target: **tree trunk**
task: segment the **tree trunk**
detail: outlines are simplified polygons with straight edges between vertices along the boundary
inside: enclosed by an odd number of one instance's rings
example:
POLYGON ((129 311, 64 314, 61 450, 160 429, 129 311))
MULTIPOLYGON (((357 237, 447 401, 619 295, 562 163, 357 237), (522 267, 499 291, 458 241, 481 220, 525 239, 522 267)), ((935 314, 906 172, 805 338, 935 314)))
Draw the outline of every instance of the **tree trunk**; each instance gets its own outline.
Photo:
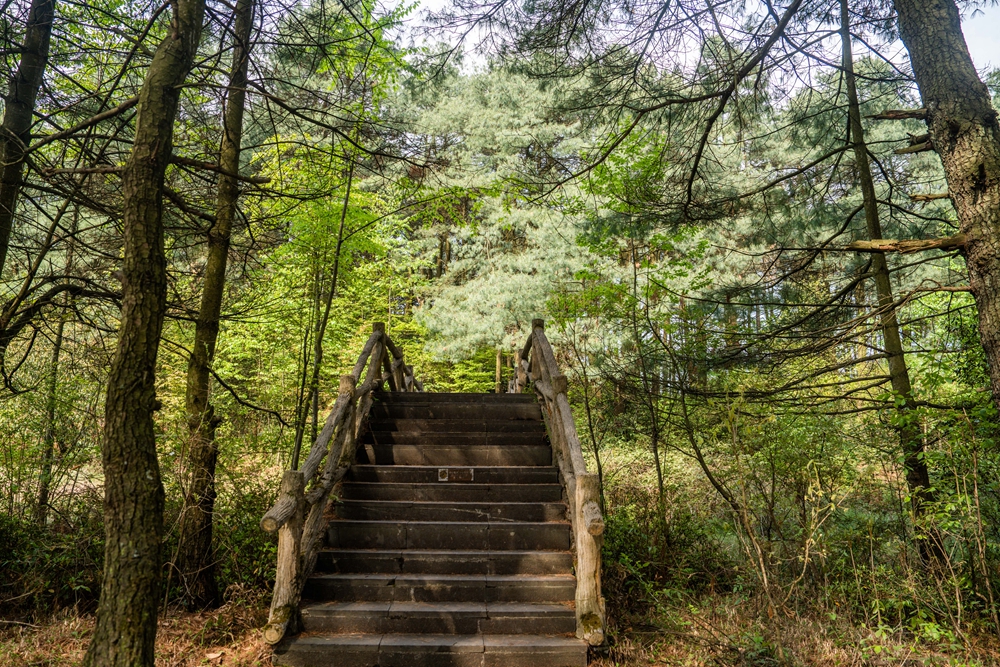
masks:
MULTIPOLYGON (((43 439, 43 454, 41 470, 39 478, 39 494, 35 517, 38 524, 42 526, 46 525, 52 479, 52 472, 55 456, 55 430, 59 365, 64 339, 65 317, 61 314, 57 326, 51 359, 50 372, 47 388, 45 428, 43 439)), ((74 247, 72 239, 68 245, 63 274, 72 275, 74 247)), ((78 228, 78 220, 79 210, 74 209, 70 238, 74 239, 78 228)), ((68 307, 71 303, 68 295, 64 303, 68 307)))
POLYGON ((980 336, 989 363, 993 400, 1000 407, 1000 126, 987 88, 978 77, 963 36, 959 11, 954 0, 894 0, 902 39, 908 51, 916 80, 925 106, 931 143, 941 158, 961 230, 968 238, 965 251, 972 290, 978 307, 980 336))
POLYGON ((18 69, 10 80, 5 105, 2 127, 0 131, 0 275, 2 275, 9 245, 17 199, 21 189, 26 150, 30 142, 34 110, 37 94, 42 84, 48 56, 55 5, 55 0, 33 0, 29 11, 18 69))
POLYGON ((239 195, 239 184, 235 176, 239 171, 251 31, 253 24, 253 0, 238 0, 235 10, 233 59, 224 116, 215 222, 208 232, 208 254, 199 314, 195 329, 195 340, 188 366, 186 404, 189 432, 187 471, 189 476, 182 511, 176 563, 180 578, 182 601, 188 609, 214 608, 221 602, 215 575, 212 547, 215 488, 215 471, 218 453, 215 432, 219 421, 210 402, 210 372, 218 336, 231 232, 239 195))
MULTIPOLYGON (((925 505, 934 500, 925 459, 923 438, 915 421, 914 410, 916 406, 905 357, 887 262, 884 253, 875 253, 872 258, 872 267, 876 288, 880 324, 893 392, 897 398, 897 430, 902 451, 906 481, 916 524, 919 551, 923 562, 930 562, 943 556, 936 532, 923 529, 920 525, 920 518, 926 513, 925 505)), ((841 0, 842 63, 847 92, 849 115, 849 130, 862 192, 868 239, 879 239, 883 237, 880 221, 877 198, 862 124, 854 71, 848 5, 848 0, 841 0)))
POLYGON ((102 586, 94 633, 84 660, 86 667, 133 667, 154 664, 154 647, 161 579, 164 494, 157 457, 153 413, 160 407, 155 395, 156 358, 163 323, 167 285, 163 235, 162 200, 165 173, 171 157, 173 130, 182 84, 190 71, 200 40, 205 9, 204 0, 176 0, 168 34, 156 50, 141 88, 133 147, 122 176, 124 244, 121 319, 118 342, 109 373, 102 454, 105 489, 104 509, 105 547, 102 586))
POLYGON ((39 479, 39 492, 35 518, 37 523, 42 526, 46 524, 54 458, 55 430, 59 364, 64 336, 65 319, 60 318, 56 328, 56 335, 53 348, 46 394, 46 408, 43 441, 42 464, 39 479))

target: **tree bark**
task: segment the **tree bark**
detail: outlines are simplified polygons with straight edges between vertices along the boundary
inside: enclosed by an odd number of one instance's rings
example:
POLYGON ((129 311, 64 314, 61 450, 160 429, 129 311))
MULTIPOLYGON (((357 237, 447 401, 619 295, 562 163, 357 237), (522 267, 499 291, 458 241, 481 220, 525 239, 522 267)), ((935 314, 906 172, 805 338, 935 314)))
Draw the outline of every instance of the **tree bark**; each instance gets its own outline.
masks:
MULTIPOLYGON (((937 533, 920 527, 920 519, 926 512, 926 504, 934 500, 926 460, 922 435, 915 421, 916 404, 906 361, 887 263, 884 253, 876 253, 871 257, 878 303, 878 311, 892 389, 897 401, 896 427, 900 442, 907 486, 915 519, 919 552, 924 563, 938 560, 942 556, 937 533)), ((868 239, 882 239, 882 234, 877 197, 861 120, 860 107, 853 65, 848 0, 841 0, 842 65, 847 90, 850 133, 858 176, 862 191, 868 239)))
POLYGON ((41 470, 39 477, 39 492, 35 518, 36 522, 41 526, 46 525, 54 459, 55 431, 58 379, 60 358, 63 344, 65 321, 61 316, 56 328, 56 335, 53 345, 49 375, 46 390, 46 407, 41 470))
POLYGON ((163 324, 167 287, 163 232, 162 203, 165 173, 171 157, 173 132, 181 88, 191 68, 200 40, 205 10, 204 0, 176 0, 169 32, 156 50, 141 89, 133 147, 122 176, 124 245, 121 318, 118 342, 109 373, 102 454, 105 489, 104 507, 105 547, 102 586, 94 633, 83 663, 88 667, 133 667, 154 664, 154 647, 161 579, 164 492, 157 457, 153 413, 160 407, 155 395, 156 357, 163 324))
POLYGON ((238 0, 235 9, 234 44, 232 65, 225 109, 219 164, 220 168, 215 221, 208 233, 208 254, 199 314, 195 329, 195 340, 188 366, 186 400, 189 434, 187 465, 188 480, 181 517, 176 567, 179 572, 183 604, 190 609, 215 608, 221 601, 215 574, 212 546, 214 505, 216 497, 215 476, 218 448, 215 436, 219 421, 210 402, 210 372, 218 336, 231 235, 240 190, 237 176, 239 171, 250 45, 254 9, 253 0, 238 0))
POLYGON ((867 241, 857 240, 847 245, 845 249, 860 252, 871 252, 875 253, 898 252, 904 254, 935 249, 944 250, 950 250, 964 247, 967 240, 964 234, 958 234, 946 238, 930 239, 906 239, 902 240, 873 238, 867 241))
POLYGON ((927 120, 931 142, 941 158, 962 234, 967 234, 965 251, 972 290, 978 307, 980 337, 989 363, 993 400, 1000 407, 1000 126, 986 85, 979 79, 963 36, 959 11, 954 0, 894 0, 902 39, 907 49, 927 115, 927 120))
POLYGON ((10 240, 17 200, 21 190, 26 151, 30 142, 34 108, 38 92, 42 84, 48 57, 55 6, 55 0, 33 0, 29 11, 18 69, 10 81, 6 98, 3 121, 0 131, 0 274, 2 276, 10 240))

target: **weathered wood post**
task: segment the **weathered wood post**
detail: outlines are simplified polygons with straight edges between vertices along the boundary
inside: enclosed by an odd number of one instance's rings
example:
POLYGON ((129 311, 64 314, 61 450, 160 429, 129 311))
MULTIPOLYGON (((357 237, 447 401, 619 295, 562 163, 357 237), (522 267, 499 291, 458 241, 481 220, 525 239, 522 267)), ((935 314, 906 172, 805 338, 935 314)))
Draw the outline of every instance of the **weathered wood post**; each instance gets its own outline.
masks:
POLYGON ((525 383, 523 379, 524 372, 522 368, 522 355, 520 350, 515 351, 515 370, 513 382, 513 393, 521 393, 525 383))
POLYGON ((279 525, 276 578, 268 623, 264 631, 265 642, 277 643, 289 630, 295 631, 297 623, 297 593, 300 589, 301 541, 305 505, 304 492, 305 480, 301 471, 289 470, 283 474, 278 502, 262 521, 262 525, 266 530, 275 524, 279 525))
POLYGON ((599 506, 599 491, 597 475, 592 473, 576 474, 575 532, 577 564, 577 586, 576 593, 577 635, 593 646, 604 644, 605 612, 603 598, 601 594, 601 549, 603 538, 604 525, 599 506))
POLYGON ((496 351, 495 374, 495 393, 499 394, 502 390, 502 350, 499 346, 496 351))
MULTIPOLYGON (((385 323, 377 322, 372 325, 373 334, 379 333, 380 337, 372 350, 367 372, 363 384, 370 387, 378 376, 381 365, 381 358, 385 355, 386 346, 385 323)), ((355 419, 354 438, 358 436, 362 427, 364 418, 368 413, 373 401, 370 390, 362 397, 361 402, 357 409, 355 419)))
MULTIPOLYGON (((537 381, 540 377, 540 373, 539 369, 540 363, 539 357, 541 353, 539 349, 535 348, 530 356, 530 369, 531 377, 537 381)), ((529 338, 533 343, 534 335, 534 331, 537 329, 544 329, 544 320, 540 319, 532 319, 532 331, 529 338)))
POLYGON ((406 368, 403 358, 402 350, 392 341, 387 333, 384 337, 385 344, 391 356, 391 360, 387 369, 391 376, 393 387, 393 391, 406 391, 406 384, 405 380, 406 368))

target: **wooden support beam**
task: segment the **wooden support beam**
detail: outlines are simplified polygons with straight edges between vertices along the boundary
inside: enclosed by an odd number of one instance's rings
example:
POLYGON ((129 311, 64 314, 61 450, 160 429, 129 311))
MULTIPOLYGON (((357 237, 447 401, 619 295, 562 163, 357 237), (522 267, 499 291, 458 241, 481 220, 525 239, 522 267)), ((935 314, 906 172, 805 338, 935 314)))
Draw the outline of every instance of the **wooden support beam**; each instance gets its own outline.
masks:
POLYGON ((379 330, 378 323, 373 326, 373 332, 366 343, 363 349, 358 361, 353 369, 352 374, 356 382, 359 380, 366 364, 375 346, 384 335, 384 326, 379 330))

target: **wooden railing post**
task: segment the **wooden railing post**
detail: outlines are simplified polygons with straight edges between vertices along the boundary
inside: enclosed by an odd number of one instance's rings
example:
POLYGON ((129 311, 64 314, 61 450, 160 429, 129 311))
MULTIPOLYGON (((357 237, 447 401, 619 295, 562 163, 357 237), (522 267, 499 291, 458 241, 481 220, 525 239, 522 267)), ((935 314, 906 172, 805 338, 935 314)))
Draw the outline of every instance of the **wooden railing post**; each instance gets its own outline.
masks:
POLYGON ((577 586, 576 595, 577 635, 593 646, 602 645, 605 639, 605 612, 603 598, 601 594, 601 550, 604 526, 599 507, 599 490, 597 476, 592 473, 576 474, 575 494, 576 498, 574 523, 577 564, 576 570, 577 586))
POLYGON ((265 641, 273 644, 280 640, 290 629, 294 630, 297 624, 297 614, 298 592, 300 588, 300 556, 302 528, 305 502, 303 497, 305 482, 303 474, 295 469, 284 472, 279 493, 279 499, 290 498, 294 499, 294 508, 291 515, 278 529, 277 570, 268 623, 264 631, 265 641))

